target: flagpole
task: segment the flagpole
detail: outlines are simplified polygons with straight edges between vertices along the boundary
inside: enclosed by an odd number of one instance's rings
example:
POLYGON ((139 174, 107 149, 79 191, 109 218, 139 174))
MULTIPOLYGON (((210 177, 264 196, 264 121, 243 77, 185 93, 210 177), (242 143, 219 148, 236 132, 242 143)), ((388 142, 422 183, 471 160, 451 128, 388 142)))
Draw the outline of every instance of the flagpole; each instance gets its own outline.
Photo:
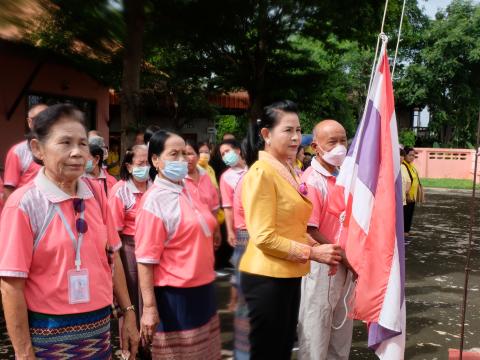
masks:
POLYGON ((477 171, 479 151, 480 137, 480 111, 477 125, 476 144, 475 153, 474 172, 472 194, 470 206, 469 240, 468 244, 466 260, 465 271, 464 290, 462 306, 461 311, 461 324, 460 347, 459 352, 460 350, 459 359, 461 360, 463 359, 463 355, 465 332, 465 322, 467 302, 468 290, 469 275, 471 270, 470 265, 472 247, 473 235, 473 228, 475 224, 475 203, 476 187, 477 171))

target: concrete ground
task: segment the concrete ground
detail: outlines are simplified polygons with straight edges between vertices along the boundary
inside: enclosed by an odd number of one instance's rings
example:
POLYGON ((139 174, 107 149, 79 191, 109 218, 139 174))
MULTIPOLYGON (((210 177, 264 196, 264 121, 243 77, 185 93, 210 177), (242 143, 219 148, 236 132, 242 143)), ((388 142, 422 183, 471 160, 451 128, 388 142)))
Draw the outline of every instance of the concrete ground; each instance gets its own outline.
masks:
MULTIPOLYGON (((406 248, 406 266, 407 336, 406 359, 419 360, 448 359, 448 348, 458 348, 460 328, 460 306, 462 302, 466 246, 468 241, 469 209, 469 193, 464 191, 427 190, 427 203, 417 208, 411 237, 406 248)), ((480 258, 479 237, 480 231, 477 224, 474 235, 474 250, 472 254, 471 273, 469 287, 469 301, 467 311, 466 334, 466 349, 480 348, 480 258)), ((225 310, 229 297, 229 286, 228 278, 219 278, 217 282, 218 300, 222 326, 222 340, 225 359, 231 358, 233 315, 225 310)), ((366 349, 366 337, 365 326, 357 321, 354 330, 354 337, 350 359, 376 359, 370 350, 366 349)), ((14 359, 5 329, 4 318, 0 315, 0 359, 14 359)))

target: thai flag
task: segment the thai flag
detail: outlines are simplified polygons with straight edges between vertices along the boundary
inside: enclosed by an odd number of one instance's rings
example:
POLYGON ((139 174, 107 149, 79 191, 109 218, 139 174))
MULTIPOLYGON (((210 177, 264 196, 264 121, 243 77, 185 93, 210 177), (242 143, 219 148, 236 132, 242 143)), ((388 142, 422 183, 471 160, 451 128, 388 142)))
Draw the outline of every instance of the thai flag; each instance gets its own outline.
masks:
POLYGON ((387 39, 383 39, 378 62, 362 119, 350 149, 337 178, 337 184, 345 197, 346 211, 341 240, 345 248, 347 257, 359 276, 354 298, 352 314, 354 318, 365 321, 368 325, 368 345, 382 359, 394 360, 404 359, 406 323, 404 287, 405 283, 405 254, 403 230, 403 208, 398 136, 394 105, 393 88, 386 48, 387 39))

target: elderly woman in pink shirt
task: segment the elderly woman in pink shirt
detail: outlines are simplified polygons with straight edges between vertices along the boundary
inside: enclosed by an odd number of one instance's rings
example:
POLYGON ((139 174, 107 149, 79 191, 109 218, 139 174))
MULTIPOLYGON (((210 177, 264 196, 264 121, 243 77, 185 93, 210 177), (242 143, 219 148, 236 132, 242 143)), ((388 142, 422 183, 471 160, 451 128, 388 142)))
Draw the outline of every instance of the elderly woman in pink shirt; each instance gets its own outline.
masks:
POLYGON ((219 321, 215 305, 213 236, 217 223, 209 207, 205 204, 185 186, 184 180, 188 172, 185 141, 179 136, 170 132, 158 131, 150 138, 148 157, 151 166, 156 169, 158 174, 152 186, 143 197, 137 215, 135 241, 141 291, 144 304, 141 322, 141 334, 144 342, 153 341, 152 359, 221 359, 221 349, 219 321))
POLYGON ((44 165, 33 181, 15 191, 7 200, 2 216, 0 228, 0 267, 1 287, 7 328, 17 359, 111 359, 110 328, 110 313, 113 291, 125 313, 125 319, 121 333, 124 351, 129 350, 129 359, 135 359, 138 342, 138 332, 135 325, 135 317, 128 294, 122 264, 117 251, 121 245, 113 224, 104 193, 98 185, 82 178, 88 154, 87 135, 82 113, 71 105, 59 104, 50 107, 39 114, 33 126, 30 143, 34 159, 44 165), (113 278, 109 264, 112 260, 115 267, 113 278))

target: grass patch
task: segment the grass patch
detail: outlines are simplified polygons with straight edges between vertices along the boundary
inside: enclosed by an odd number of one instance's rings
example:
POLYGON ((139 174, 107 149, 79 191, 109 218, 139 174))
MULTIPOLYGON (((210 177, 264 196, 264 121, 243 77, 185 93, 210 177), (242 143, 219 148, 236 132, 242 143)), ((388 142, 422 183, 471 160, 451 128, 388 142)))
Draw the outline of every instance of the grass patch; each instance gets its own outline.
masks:
MULTIPOLYGON (((428 179, 424 178, 426 179, 421 179, 421 182, 424 187, 436 188, 457 189, 472 189, 473 184, 473 180, 457 179, 428 179)), ((479 184, 477 182, 477 188, 480 188, 479 184)))

